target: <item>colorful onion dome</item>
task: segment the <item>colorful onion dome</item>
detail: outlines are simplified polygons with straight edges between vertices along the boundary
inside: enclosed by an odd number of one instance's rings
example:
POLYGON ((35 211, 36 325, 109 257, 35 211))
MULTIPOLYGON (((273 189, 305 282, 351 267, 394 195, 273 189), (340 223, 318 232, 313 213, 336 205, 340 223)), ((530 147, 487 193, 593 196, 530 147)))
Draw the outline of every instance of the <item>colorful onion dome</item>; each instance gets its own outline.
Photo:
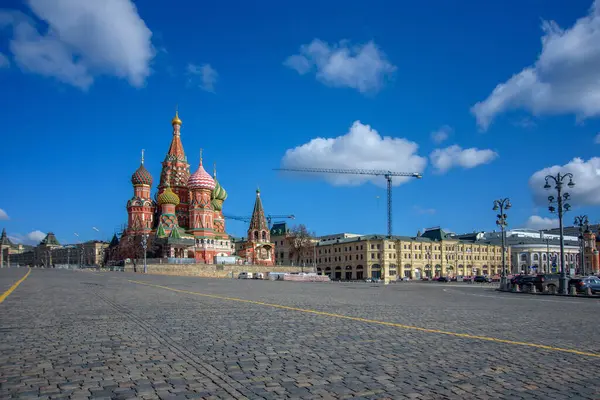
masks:
POLYGON ((182 122, 178 116, 178 111, 176 111, 176 115, 175 116, 172 120, 172 125, 182 125, 182 122))
POLYGON ((145 167, 143 163, 142 163, 138 169, 134 172, 131 178, 131 181, 133 185, 146 185, 151 186, 153 182, 153 178, 149 172, 145 167))
POLYGON ((189 177, 187 185, 190 190, 206 189, 211 191, 215 189, 215 180, 207 173, 203 167, 202 162, 202 158, 200 158, 199 166, 197 171, 189 177))
POLYGON ((163 192, 159 195, 157 200, 160 205, 167 204, 171 204, 176 206, 180 204, 180 200, 178 196, 178 195, 171 190, 170 186, 167 185, 163 192))
POLYGON ((226 201, 227 197, 227 193, 225 190, 215 178, 215 187, 212 194, 212 198, 216 200, 226 201))

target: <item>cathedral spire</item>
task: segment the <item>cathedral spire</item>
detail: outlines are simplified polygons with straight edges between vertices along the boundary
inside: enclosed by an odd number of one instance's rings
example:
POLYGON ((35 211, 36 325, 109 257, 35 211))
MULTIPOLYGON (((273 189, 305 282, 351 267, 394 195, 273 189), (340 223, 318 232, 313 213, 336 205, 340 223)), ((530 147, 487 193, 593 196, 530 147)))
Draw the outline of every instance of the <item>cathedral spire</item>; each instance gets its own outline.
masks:
POLYGON ((173 136, 167 155, 167 160, 177 160, 187 162, 180 136, 180 129, 182 122, 178 116, 178 112, 177 110, 175 116, 172 120, 173 132, 173 136))
POLYGON ((180 133, 182 122, 176 109, 175 117, 171 121, 173 132, 172 139, 167 153, 162 163, 161 178, 160 177, 159 191, 165 188, 168 182, 173 192, 179 197, 180 203, 175 207, 179 225, 186 229, 188 225, 189 193, 187 186, 187 182, 190 175, 190 167, 187 160, 182 143, 180 133))
POLYGON ((0 237, 0 244, 3 245, 11 245, 12 247, 12 243, 8 237, 6 233, 6 229, 4 228, 3 227, 2 233, 0 237))
POLYGON ((254 231, 268 231, 268 228, 263 207, 260 195, 260 189, 257 188, 256 193, 256 198, 253 213, 251 219, 249 228, 249 232, 254 231))

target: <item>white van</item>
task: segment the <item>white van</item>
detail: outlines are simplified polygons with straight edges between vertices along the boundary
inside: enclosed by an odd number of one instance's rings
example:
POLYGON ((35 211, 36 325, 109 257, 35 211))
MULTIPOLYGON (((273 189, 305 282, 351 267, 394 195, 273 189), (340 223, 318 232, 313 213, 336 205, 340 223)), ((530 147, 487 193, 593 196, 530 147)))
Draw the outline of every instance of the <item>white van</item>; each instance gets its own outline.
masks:
POLYGON ((242 272, 238 274, 238 279, 252 279, 252 273, 246 272, 242 272))

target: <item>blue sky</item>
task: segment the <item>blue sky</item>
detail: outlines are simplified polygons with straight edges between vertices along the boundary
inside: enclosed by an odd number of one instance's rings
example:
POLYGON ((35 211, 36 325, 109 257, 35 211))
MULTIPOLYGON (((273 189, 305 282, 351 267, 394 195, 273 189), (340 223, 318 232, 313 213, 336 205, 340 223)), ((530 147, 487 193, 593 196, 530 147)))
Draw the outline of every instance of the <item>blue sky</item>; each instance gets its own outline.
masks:
MULTIPOLYGON (((171 139, 170 122, 177 104, 182 121, 182 142, 194 172, 203 147, 205 164, 217 163, 218 178, 230 195, 224 206, 225 214, 245 216, 251 214, 256 186, 260 186, 266 213, 291 215, 319 235, 341 232, 385 233, 386 223, 384 181, 332 176, 301 178, 271 170, 283 165, 294 167, 372 168, 423 173, 424 178, 394 186, 394 233, 412 235, 424 227, 439 226, 458 232, 494 229, 493 199, 511 197, 510 226, 550 227, 556 224, 540 191, 546 172, 573 171, 577 185, 572 192, 575 211, 566 215, 569 224, 576 214, 587 213, 595 223, 600 217, 600 161, 595 137, 600 131, 600 14, 589 0, 545 0, 489 2, 469 1, 391 2, 306 1, 294 6, 266 0, 256 7, 237 1, 215 4, 181 0, 166 10, 163 2, 112 0, 88 6, 76 0, 6 1, 0 13, 0 111, 2 134, 0 225, 22 242, 39 238, 34 232, 54 231, 62 242, 96 238, 107 239, 126 218, 125 204, 132 194, 130 176, 138 166, 141 148, 146 150, 146 165, 157 183, 161 164, 171 139)), ((242 236, 246 227, 243 222, 229 221, 227 231, 242 236)))

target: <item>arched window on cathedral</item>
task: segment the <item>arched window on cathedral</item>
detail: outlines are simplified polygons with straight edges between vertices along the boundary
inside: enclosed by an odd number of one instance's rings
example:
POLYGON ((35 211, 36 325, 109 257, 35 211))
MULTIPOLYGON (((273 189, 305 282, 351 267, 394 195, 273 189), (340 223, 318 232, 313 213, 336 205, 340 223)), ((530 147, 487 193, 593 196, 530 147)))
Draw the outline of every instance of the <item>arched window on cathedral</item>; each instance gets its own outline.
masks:
POLYGON ((266 241, 266 231, 262 231, 262 240, 265 241, 266 241))
POLYGON ((254 231, 254 238, 257 242, 258 240, 259 235, 258 237, 258 231, 254 231))

